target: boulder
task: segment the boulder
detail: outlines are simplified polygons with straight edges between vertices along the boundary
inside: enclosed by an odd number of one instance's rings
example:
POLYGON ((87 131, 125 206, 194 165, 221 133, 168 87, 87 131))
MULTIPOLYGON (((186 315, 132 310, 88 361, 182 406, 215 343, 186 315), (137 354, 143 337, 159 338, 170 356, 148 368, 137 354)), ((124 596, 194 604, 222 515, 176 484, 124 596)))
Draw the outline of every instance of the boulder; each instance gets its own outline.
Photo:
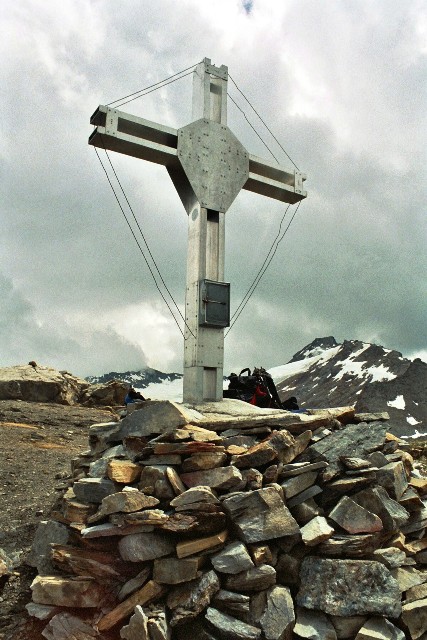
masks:
POLYGON ((34 363, 35 367, 31 364, 0 368, 0 400, 20 400, 32 402, 47 403, 51 402, 60 404, 71 405, 78 404, 84 392, 90 385, 84 380, 76 377, 65 371, 59 371, 50 367, 40 366, 34 363))

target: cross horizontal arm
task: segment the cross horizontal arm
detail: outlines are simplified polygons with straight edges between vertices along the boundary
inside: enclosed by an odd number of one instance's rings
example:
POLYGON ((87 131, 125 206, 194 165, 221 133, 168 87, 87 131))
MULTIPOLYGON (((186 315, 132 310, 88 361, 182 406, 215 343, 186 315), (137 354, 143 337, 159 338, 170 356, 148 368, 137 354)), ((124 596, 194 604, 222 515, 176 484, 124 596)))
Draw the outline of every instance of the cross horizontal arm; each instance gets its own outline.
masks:
POLYGON ((307 193, 303 188, 303 183, 306 178, 306 174, 296 171, 288 172, 279 166, 271 164, 255 156, 249 155, 249 176, 247 181, 243 186, 244 189, 266 196, 285 202, 293 204, 307 197, 307 193))
POLYGON ((172 128, 101 105, 97 109, 92 116, 90 122, 97 127, 89 138, 89 144, 103 149, 107 149, 167 166, 173 166, 178 163, 177 148, 177 131, 172 128))

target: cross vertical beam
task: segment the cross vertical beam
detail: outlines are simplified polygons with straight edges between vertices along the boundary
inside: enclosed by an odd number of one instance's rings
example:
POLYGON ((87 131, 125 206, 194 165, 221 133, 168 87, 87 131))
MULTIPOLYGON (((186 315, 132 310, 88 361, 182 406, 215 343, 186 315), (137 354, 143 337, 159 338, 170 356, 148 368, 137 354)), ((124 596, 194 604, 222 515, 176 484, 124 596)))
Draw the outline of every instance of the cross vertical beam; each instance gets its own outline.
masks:
MULTIPOLYGON (((199 316, 200 310, 201 284, 205 279, 222 282, 224 278, 225 246, 225 212, 206 208, 200 201, 196 201, 188 217, 187 279, 185 309, 186 326, 185 331, 183 401, 188 403, 222 399, 223 389, 224 329, 219 327, 201 326, 199 316)), ((226 126, 227 82, 227 69, 223 65, 219 70, 206 59, 196 67, 193 77, 193 108, 192 113, 194 122, 202 119, 213 121, 226 126)))

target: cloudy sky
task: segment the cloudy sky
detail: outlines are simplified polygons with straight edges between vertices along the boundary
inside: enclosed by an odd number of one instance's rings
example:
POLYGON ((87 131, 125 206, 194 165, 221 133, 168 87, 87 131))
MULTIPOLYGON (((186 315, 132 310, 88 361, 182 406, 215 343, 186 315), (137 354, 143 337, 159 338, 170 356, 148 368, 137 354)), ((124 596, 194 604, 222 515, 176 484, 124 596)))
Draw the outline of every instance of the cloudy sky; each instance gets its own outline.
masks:
MULTIPOLYGON (((162 80, 209 57, 215 65, 226 64, 233 79, 307 178, 308 198, 303 202, 258 287, 225 341, 225 372, 247 366, 272 367, 283 363, 314 338, 329 335, 372 342, 427 360, 425 173, 426 4, 421 0, 181 0, 6 0, 0 4, 1 40, 0 198, 1 214, 0 291, 0 366, 36 361, 83 376, 150 366, 166 371, 182 371, 183 338, 159 294, 118 207, 93 148, 86 143, 92 129, 88 119, 99 104, 105 104, 162 80)), ((187 216, 164 167, 116 154, 109 154, 166 283, 181 309, 184 305, 187 216)), ((243 190, 226 214, 226 280, 231 283, 232 311, 237 307, 260 268, 279 229, 285 205, 243 190)), ((123 107, 124 111, 177 128, 191 122, 191 74, 123 107)), ((227 124, 250 152, 270 160, 269 153, 231 100, 227 124)), ((293 167, 231 82, 228 91, 284 167, 293 167)))

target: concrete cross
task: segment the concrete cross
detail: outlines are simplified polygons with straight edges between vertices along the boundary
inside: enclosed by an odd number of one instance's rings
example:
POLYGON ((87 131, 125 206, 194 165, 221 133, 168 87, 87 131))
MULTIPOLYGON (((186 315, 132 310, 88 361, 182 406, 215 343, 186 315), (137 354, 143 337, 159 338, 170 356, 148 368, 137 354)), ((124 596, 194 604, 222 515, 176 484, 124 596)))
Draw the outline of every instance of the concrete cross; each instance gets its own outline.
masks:
POLYGON ((308 196, 303 186, 306 175, 294 170, 289 171, 249 154, 227 126, 227 92, 228 70, 226 66, 216 67, 206 58, 195 67, 193 75, 193 122, 177 130, 104 106, 99 106, 89 121, 96 127, 89 139, 89 144, 160 164, 166 167, 188 215, 187 285, 186 283, 183 401, 189 403, 221 400, 223 389, 224 330, 229 324, 229 286, 224 280, 225 213, 242 188, 289 203, 295 203, 308 196))

